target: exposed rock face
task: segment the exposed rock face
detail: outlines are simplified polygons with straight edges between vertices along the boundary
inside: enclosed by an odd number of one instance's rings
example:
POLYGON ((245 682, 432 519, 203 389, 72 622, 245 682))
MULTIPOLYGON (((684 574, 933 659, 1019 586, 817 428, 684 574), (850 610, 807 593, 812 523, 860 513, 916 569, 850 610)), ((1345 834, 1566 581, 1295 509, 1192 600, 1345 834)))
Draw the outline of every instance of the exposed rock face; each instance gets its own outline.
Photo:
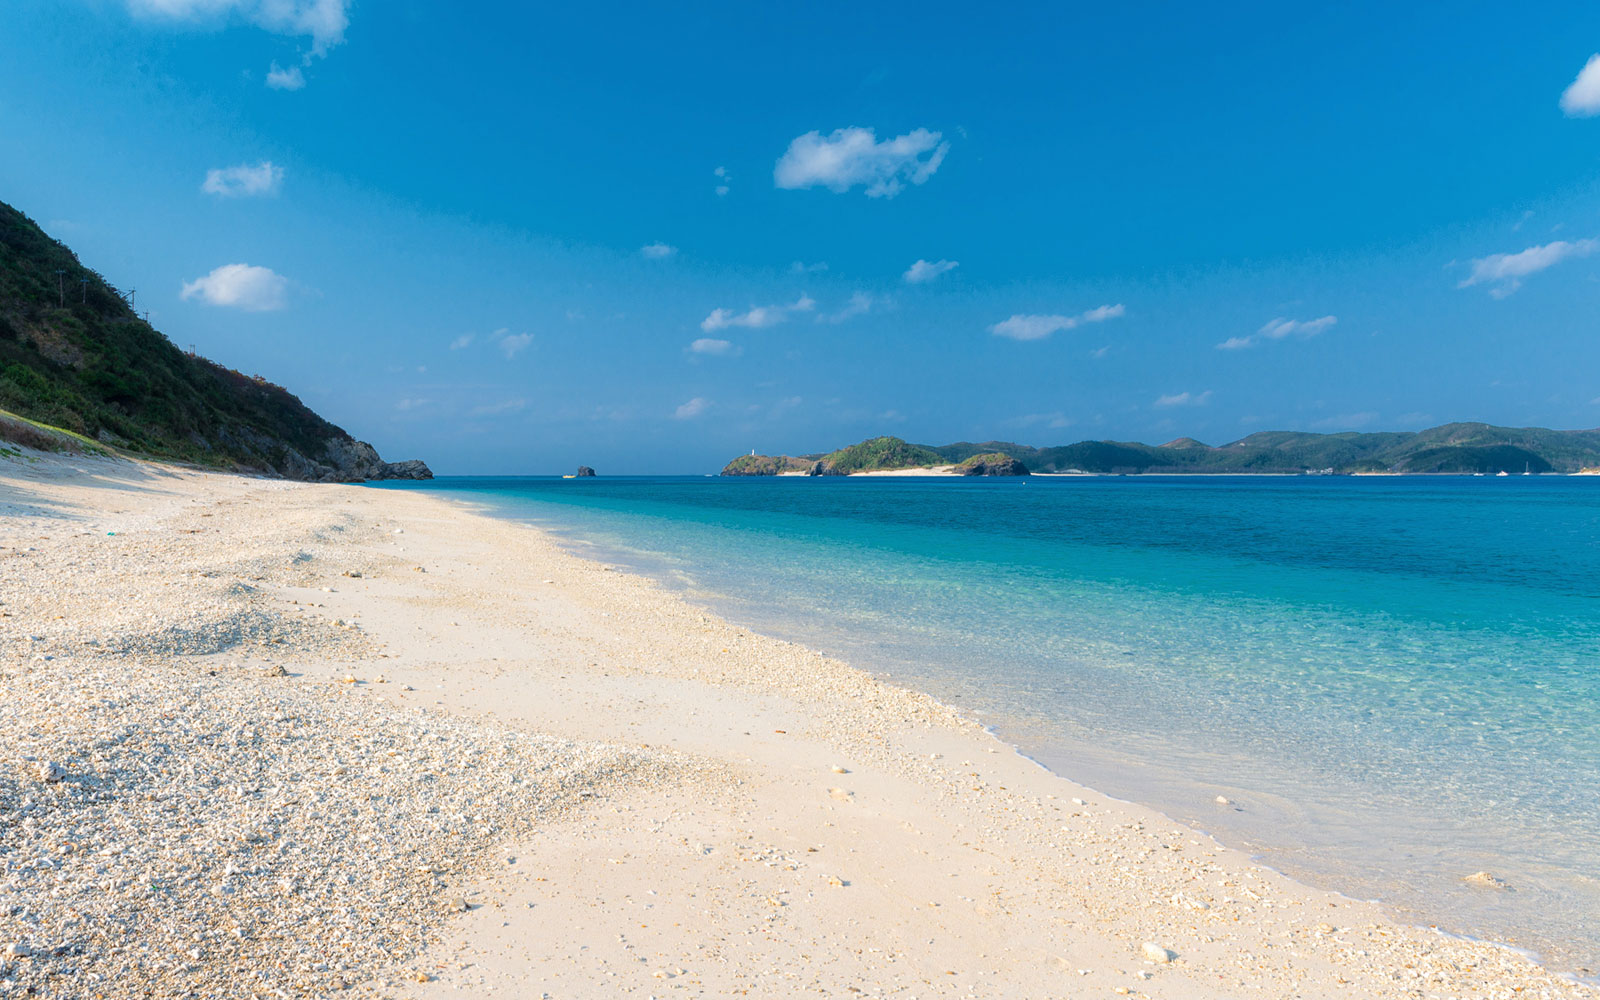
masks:
POLYGON ((993 453, 972 456, 956 466, 954 470, 958 474, 968 476, 1025 476, 1030 474, 1028 469, 1021 461, 1001 453, 993 453))
POLYGON ((420 459, 414 459, 391 463, 384 463, 379 474, 368 478, 379 479, 431 480, 433 476, 430 468, 420 459))
POLYGON ((577 470, 576 475, 581 478, 592 477, 596 476, 595 470, 591 467, 584 465, 580 465, 577 470))
MULTIPOLYGON (((432 472, 422 460, 410 460, 393 463, 385 462, 370 444, 345 437, 332 437, 327 440, 321 461, 311 459, 294 448, 280 445, 267 439, 249 442, 264 450, 274 445, 283 450, 274 459, 263 463, 270 470, 288 478, 317 482, 354 482, 398 479, 425 480, 434 478, 432 472)), ((245 430, 244 435, 236 435, 235 444, 240 436, 260 437, 245 430)))

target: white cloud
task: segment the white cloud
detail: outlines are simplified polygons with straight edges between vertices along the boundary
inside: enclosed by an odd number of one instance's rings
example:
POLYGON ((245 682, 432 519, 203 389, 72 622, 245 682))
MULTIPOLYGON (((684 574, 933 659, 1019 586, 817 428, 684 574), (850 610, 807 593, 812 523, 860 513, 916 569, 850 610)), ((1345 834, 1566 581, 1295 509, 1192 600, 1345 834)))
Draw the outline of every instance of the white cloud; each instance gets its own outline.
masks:
POLYGON ((890 305, 890 300, 862 292, 856 292, 851 295, 849 302, 836 313, 817 315, 817 321, 834 324, 841 323, 853 318, 890 305))
POLYGON ((991 325, 988 329, 992 334, 1022 341, 1029 341, 1042 339, 1055 332, 1073 329, 1083 324, 1099 322, 1125 315, 1124 305, 1104 305, 1074 316, 1056 315, 1016 314, 1003 321, 991 325))
POLYGON ((1216 345, 1217 350, 1238 350, 1248 348, 1265 340, 1284 340, 1292 335, 1305 339, 1310 339, 1336 324, 1337 316, 1329 315, 1314 319, 1302 321, 1278 317, 1266 323, 1253 335, 1232 337, 1216 345))
POLYGON ((714 309, 701 323, 702 331, 711 332, 730 327, 759 328, 769 327, 785 321, 790 313, 809 311, 815 308, 815 301, 803 294, 796 302, 791 304, 754 307, 743 313, 737 313, 721 308, 714 309))
POLYGON ((422 407, 430 404, 432 400, 424 398, 405 398, 396 402, 395 409, 403 412, 422 407))
POLYGON ((725 196, 729 193, 730 189, 729 181, 732 177, 724 166, 718 166, 713 172, 715 176, 719 179, 719 183, 714 187, 715 193, 719 196, 725 196))
POLYGON ((206 193, 227 198, 277 195, 283 176, 283 169, 266 160, 254 166, 242 165, 208 170, 202 189, 206 193))
POLYGON ((1586 256, 1600 249, 1600 240, 1590 238, 1572 242, 1558 241, 1538 246, 1533 246, 1514 254, 1495 254, 1473 260, 1471 273, 1457 285, 1462 288, 1480 284, 1489 284, 1491 296, 1502 298, 1516 291, 1521 286, 1521 279, 1555 265, 1568 258, 1586 256))
POLYGON ((774 180, 777 188, 796 189, 824 186, 838 194, 860 185, 869 197, 893 197, 902 191, 906 183, 921 185, 934 175, 948 151, 950 143, 941 141, 941 133, 921 128, 896 138, 878 141, 872 128, 851 127, 836 130, 825 138, 816 130, 795 138, 774 167, 774 180))
POLYGON ((348 23, 349 0, 127 0, 129 8, 136 14, 194 23, 225 21, 241 21, 275 34, 296 37, 309 37, 312 41, 311 54, 321 56, 333 47, 343 42, 348 23))
POLYGON ((271 89, 291 91, 297 91, 307 85, 302 70, 299 66, 292 66, 286 69, 278 67, 277 62, 273 62, 266 77, 266 85, 271 89))
POLYGON ((689 349, 693 353, 718 356, 727 356, 737 354, 739 350, 736 345, 726 340, 710 338, 698 338, 691 343, 689 349))
POLYGON ((1277 318, 1262 327, 1258 334, 1268 339, 1280 340, 1292 335, 1308 338, 1313 337, 1337 323, 1337 316, 1329 315, 1306 321, 1277 318))
POLYGON ((710 401, 702 397, 695 397, 677 407, 674 413, 674 418, 680 420, 691 419, 704 413, 711 405, 710 401))
POLYGON ((1111 345, 1107 344, 1088 352, 1091 358, 1100 359, 1105 357, 1111 349, 1111 345))
POLYGON ((640 253, 645 257, 651 259, 662 259, 673 256, 679 251, 677 247, 658 242, 640 247, 640 253))
POLYGON ((238 308, 248 311, 274 311, 286 306, 288 281, 268 268, 237 263, 220 266, 205 276, 183 285, 181 295, 182 300, 197 298, 210 305, 238 308))
POLYGON ((1184 406, 1198 406, 1207 404, 1214 393, 1210 389, 1196 395, 1187 391, 1175 394, 1164 395, 1155 400, 1153 405, 1157 407, 1166 408, 1184 406))
POLYGON ((508 360, 512 358, 518 353, 530 346, 534 339, 532 334, 526 332, 512 335, 501 329, 496 334, 497 345, 508 360))
POLYGON ((805 274, 814 273, 825 272, 830 268, 826 261, 808 264, 797 260, 792 263, 789 270, 791 274, 801 275, 805 274))
POLYGON ((1589 58, 1574 80, 1563 93, 1560 102, 1561 109, 1570 117, 1589 117, 1600 114, 1600 52, 1589 58))
POLYGON ((461 350, 471 345, 475 338, 475 334, 467 333, 459 336, 450 343, 449 348, 452 351, 461 350))
POLYGON ((903 277, 905 282, 913 284, 927 283, 958 267, 960 262, 941 259, 933 262, 919 259, 904 272, 903 277))

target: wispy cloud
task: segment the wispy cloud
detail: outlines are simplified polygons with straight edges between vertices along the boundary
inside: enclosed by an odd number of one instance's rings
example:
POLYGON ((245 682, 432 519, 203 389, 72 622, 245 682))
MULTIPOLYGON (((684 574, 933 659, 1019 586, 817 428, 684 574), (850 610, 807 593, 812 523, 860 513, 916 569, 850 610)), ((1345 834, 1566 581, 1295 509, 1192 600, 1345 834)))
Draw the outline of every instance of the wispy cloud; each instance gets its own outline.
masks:
POLYGON ((689 347, 690 351, 697 354, 717 356, 729 356, 739 354, 739 348, 729 341, 711 338, 700 338, 693 341, 689 347))
POLYGON ((1457 285, 1461 288, 1482 284, 1488 284, 1490 295, 1503 299, 1521 287, 1521 279, 1551 267, 1569 258, 1588 256, 1600 248, 1600 240, 1591 238, 1571 242, 1557 241, 1543 245, 1529 247, 1519 252, 1510 254, 1495 254, 1473 260, 1470 274, 1457 285))
POLYGON ((349 8, 352 0, 124 0, 134 15, 180 24, 213 25, 219 23, 245 23, 277 35, 310 39, 310 49, 303 54, 300 65, 282 68, 274 61, 266 77, 266 85, 272 89, 292 91, 302 89, 306 82, 301 66, 309 66, 313 59, 325 56, 329 50, 343 42, 349 23, 349 8))
POLYGON ((1163 395, 1159 397, 1154 401, 1153 405, 1160 408, 1167 408, 1187 406, 1198 406, 1207 404, 1214 393, 1210 389, 1199 393, 1193 393, 1186 391, 1175 394, 1163 395))
POLYGON ((1562 94, 1560 105, 1565 114, 1571 117, 1590 117, 1600 114, 1600 53, 1596 53, 1589 58, 1574 80, 1562 94))
POLYGON ((180 293, 183 300, 198 299, 210 305, 235 308, 247 311, 272 311, 282 309, 287 303, 288 280, 268 268, 241 263, 219 266, 206 276, 184 284, 180 293))
POLYGON ((430 405, 431 400, 424 398, 404 398, 396 402, 395 409, 404 412, 430 405))
POLYGON ((720 197, 725 196, 729 193, 730 187, 731 175, 724 166, 719 166, 712 172, 718 181, 714 189, 715 193, 720 197))
POLYGON ((1076 315, 1040 314, 1016 314, 1003 321, 991 325, 988 329, 992 334, 1020 341, 1029 341, 1043 339, 1056 332, 1070 330, 1087 323, 1095 323, 1122 316, 1126 313, 1123 304, 1103 305, 1076 315))
POLYGON ((742 313, 735 312, 721 308, 714 309, 701 323, 702 331, 710 332, 731 327, 764 328, 786 321, 791 313, 811 311, 815 306, 815 301, 808 296, 803 295, 792 304, 753 307, 742 313))
POLYGON ((661 242, 657 242, 641 247, 639 253, 649 259, 664 259, 678 254, 678 248, 661 242))
POLYGON ((1041 426, 1051 429, 1062 429, 1070 426, 1075 422, 1060 411, 1053 412, 1028 414, 1012 418, 1004 422, 1006 425, 1022 428, 1041 426))
POLYGON ((903 274, 903 281, 912 284, 921 284, 931 282, 947 272, 959 267, 959 262, 942 259, 932 262, 918 258, 903 274))
POLYGON ((348 23, 349 0, 126 0, 134 14, 188 23, 214 23, 220 21, 236 21, 250 24, 272 33, 293 37, 309 37, 312 41, 312 53, 319 56, 343 42, 348 23))
POLYGON ((855 292, 851 296, 847 304, 835 313, 817 315, 817 322, 837 324, 870 312, 883 309, 892 304, 890 299, 873 295, 865 292, 855 292))
POLYGON ((813 273, 825 272, 829 269, 829 265, 824 261, 812 263, 807 263, 797 260, 792 263, 789 270, 791 274, 801 275, 813 273))
POLYGON ((825 137, 818 130, 796 137, 774 167, 774 184, 781 189, 800 189, 821 186, 840 194, 862 185, 868 197, 893 198, 908 184, 921 185, 936 173, 950 147, 940 133, 923 128, 879 142, 872 128, 853 127, 838 129, 825 137))
POLYGON ((705 413, 711 406, 711 401, 703 397, 694 397, 676 408, 673 415, 674 419, 683 420, 692 419, 705 413))
POLYGON ((304 88, 306 82, 302 69, 298 66, 291 66, 287 68, 279 67, 277 63, 273 62, 267 74, 265 82, 270 89, 289 91, 297 91, 304 88))
POLYGON ((1236 350, 1248 348, 1265 341, 1279 341, 1293 336, 1303 339, 1310 339, 1338 323, 1337 316, 1329 315, 1305 321, 1277 317, 1265 324, 1253 335, 1232 337, 1216 345, 1217 350, 1236 350))
POLYGON ((1379 420, 1379 414, 1373 410, 1340 415, 1321 419, 1311 423, 1312 427, 1319 430, 1352 430, 1362 427, 1369 426, 1379 420))
POLYGON ((532 334, 527 332, 512 334, 503 329, 496 332, 495 337, 496 344, 505 356, 509 360, 532 344, 534 338, 532 334))
POLYGON ((514 398, 493 403, 483 404, 473 407, 470 411, 471 416, 488 416, 505 415, 523 410, 527 405, 526 399, 520 398, 514 398))
POLYGON ((467 333, 454 338, 449 345, 449 350, 456 351, 464 349, 472 344, 475 338, 475 334, 467 333))
POLYGON ((269 161, 264 161, 254 166, 242 165, 208 170, 202 189, 205 193, 225 198, 271 196, 279 193, 284 171, 269 161))

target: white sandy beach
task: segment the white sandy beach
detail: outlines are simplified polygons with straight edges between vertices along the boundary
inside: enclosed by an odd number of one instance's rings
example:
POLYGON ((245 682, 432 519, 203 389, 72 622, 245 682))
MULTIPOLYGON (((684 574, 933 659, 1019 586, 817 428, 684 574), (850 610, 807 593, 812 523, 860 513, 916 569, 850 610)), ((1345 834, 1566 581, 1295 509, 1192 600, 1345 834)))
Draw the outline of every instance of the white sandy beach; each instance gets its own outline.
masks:
POLYGON ((1305 887, 1141 806, 1113 801, 1031 764, 956 711, 801 647, 741 630, 645 580, 566 553, 545 535, 421 493, 295 484, 120 461, 36 456, 0 462, 0 754, 0 997, 621 996, 1169 997, 1592 997, 1593 992, 1501 948, 1394 923, 1378 907, 1305 887))

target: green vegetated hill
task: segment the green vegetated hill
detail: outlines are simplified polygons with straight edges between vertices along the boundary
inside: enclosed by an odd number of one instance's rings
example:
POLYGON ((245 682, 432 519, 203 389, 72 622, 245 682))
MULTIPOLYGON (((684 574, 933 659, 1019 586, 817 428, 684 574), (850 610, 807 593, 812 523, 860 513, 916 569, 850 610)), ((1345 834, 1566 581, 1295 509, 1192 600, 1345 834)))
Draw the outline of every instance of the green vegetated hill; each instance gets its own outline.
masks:
POLYGON ((922 446, 910 444, 899 438, 885 436, 870 439, 830 453, 822 457, 823 464, 835 474, 920 468, 949 464, 937 452, 922 446))
MULTIPOLYGON (((184 352, 138 317, 113 287, 15 208, 0 202, 0 408, 24 419, 0 420, 0 438, 38 445, 38 423, 148 457, 180 460, 219 468, 268 472, 296 479, 342 481, 378 478, 431 478, 422 462, 384 463, 373 448, 314 413, 285 389, 184 352)), ((71 441, 59 435, 43 438, 71 448, 71 441)))
POLYGON ((1011 476, 1028 475, 1029 471, 1026 465, 1016 458, 999 452, 991 452, 972 455, 955 464, 952 470, 958 474, 968 476, 1011 476))
POLYGON ((860 472, 918 468, 951 464, 932 449, 910 444, 899 438, 885 436, 870 439, 829 453, 798 456, 743 455, 729 462, 720 473, 727 476, 757 476, 787 474, 822 475, 847 475, 860 472))
MULTIPOLYGON (((1453 423, 1418 432, 1341 433, 1261 432, 1216 448, 1187 437, 1156 446, 1137 442, 1083 441, 1068 445, 1042 448, 1008 442, 964 442, 931 448, 908 444, 895 438, 879 438, 827 455, 800 459, 757 457, 767 464, 752 463, 738 470, 730 463, 725 475, 775 474, 756 470, 784 462, 813 463, 851 452, 864 457, 847 471, 956 465, 972 462, 992 469, 996 455, 1014 460, 1011 470, 985 474, 1068 473, 1130 474, 1191 473, 1227 474, 1376 473, 1428 474, 1432 473, 1569 472, 1600 466, 1600 430, 1560 430, 1498 427, 1481 423, 1453 423), (870 456, 918 456, 916 460, 875 466, 870 456)), ((823 471, 841 472, 836 465, 823 471)))

